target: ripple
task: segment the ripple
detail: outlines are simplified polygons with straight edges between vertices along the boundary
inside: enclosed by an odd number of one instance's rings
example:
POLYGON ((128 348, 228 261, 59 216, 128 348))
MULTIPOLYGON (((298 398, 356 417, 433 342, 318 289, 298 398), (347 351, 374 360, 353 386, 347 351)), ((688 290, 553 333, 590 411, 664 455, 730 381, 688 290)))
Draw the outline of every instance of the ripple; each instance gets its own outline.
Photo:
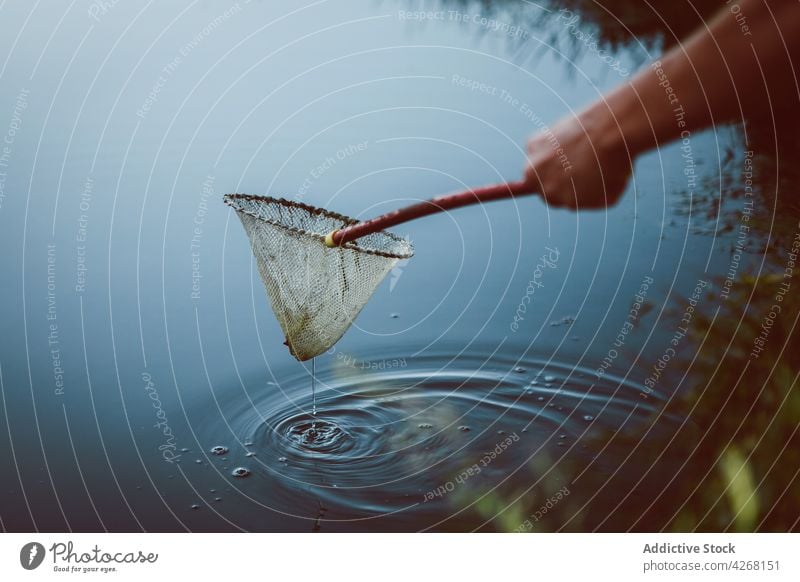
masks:
POLYGON ((486 487, 510 474, 539 464, 570 463, 568 471, 577 473, 598 456, 598 447, 586 444, 602 432, 648 428, 661 403, 657 398, 641 399, 642 387, 608 375, 599 380, 588 370, 530 359, 461 357, 451 358, 439 355, 416 359, 403 370, 361 371, 332 359, 318 361, 317 415, 311 415, 310 379, 303 368, 295 368, 274 386, 255 382, 247 387, 247 398, 230 399, 218 423, 204 423, 203 437, 214 449, 223 448, 233 466, 246 463, 230 472, 235 477, 256 476, 240 485, 246 494, 269 506, 292 514, 310 495, 324 506, 345 508, 347 515, 371 515, 394 512, 433 512, 436 503, 423 503, 423 493, 442 484, 509 441, 469 487, 486 487), (228 448, 213 444, 233 438, 246 446, 228 448), (550 382, 544 386, 531 379, 534 375, 550 382))
POLYGON ((285 437, 300 450, 319 453, 338 454, 345 454, 355 445, 355 438, 338 424, 324 420, 316 421, 312 419, 292 419, 289 425, 285 429, 285 437))

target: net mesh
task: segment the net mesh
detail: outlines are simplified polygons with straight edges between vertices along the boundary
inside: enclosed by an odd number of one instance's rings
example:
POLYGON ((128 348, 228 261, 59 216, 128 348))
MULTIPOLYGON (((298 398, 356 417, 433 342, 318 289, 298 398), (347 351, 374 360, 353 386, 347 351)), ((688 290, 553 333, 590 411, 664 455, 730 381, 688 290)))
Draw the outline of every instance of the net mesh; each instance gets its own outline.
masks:
POLYGON ((229 193, 224 198, 224 202, 235 209, 249 238, 259 271, 276 317, 285 335, 290 352, 301 362, 326 351, 340 339, 385 277, 399 261, 413 256, 412 244, 388 232, 377 232, 335 248, 328 248, 323 240, 329 232, 358 222, 351 218, 296 202, 273 198, 229 193))

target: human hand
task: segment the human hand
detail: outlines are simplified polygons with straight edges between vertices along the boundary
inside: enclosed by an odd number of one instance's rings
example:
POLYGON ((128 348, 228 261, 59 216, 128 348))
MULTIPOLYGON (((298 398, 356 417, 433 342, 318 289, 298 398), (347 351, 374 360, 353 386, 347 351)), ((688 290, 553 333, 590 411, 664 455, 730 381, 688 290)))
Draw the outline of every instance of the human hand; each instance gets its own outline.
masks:
POLYGON ((538 190, 550 206, 574 209, 598 209, 614 205, 620 198, 631 174, 632 161, 621 130, 613 121, 613 116, 603 112, 601 108, 593 108, 579 115, 563 119, 550 129, 533 136, 528 143, 528 153, 525 171, 525 181, 538 190))

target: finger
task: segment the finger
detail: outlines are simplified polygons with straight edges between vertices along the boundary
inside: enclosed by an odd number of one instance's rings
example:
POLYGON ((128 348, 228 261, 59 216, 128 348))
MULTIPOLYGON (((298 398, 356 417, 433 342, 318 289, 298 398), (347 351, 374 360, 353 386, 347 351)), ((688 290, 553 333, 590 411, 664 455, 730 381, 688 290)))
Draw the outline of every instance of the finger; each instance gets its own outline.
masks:
POLYGON ((530 159, 526 159, 526 161, 523 172, 524 180, 526 184, 530 185, 533 189, 537 191, 541 191, 540 183, 541 183, 536 169, 530 159))
POLYGON ((554 208, 561 208, 566 205, 566 201, 564 196, 559 192, 552 188, 542 188, 541 193, 542 197, 548 205, 554 208))
POLYGON ((577 199, 575 198, 571 198, 567 200, 566 199, 564 206, 566 208, 573 211, 577 211, 579 208, 579 204, 577 199))
POLYGON ((574 181, 570 178, 570 190, 565 197, 565 207, 573 211, 577 211, 581 207, 581 203, 579 201, 577 190, 575 187, 574 181))

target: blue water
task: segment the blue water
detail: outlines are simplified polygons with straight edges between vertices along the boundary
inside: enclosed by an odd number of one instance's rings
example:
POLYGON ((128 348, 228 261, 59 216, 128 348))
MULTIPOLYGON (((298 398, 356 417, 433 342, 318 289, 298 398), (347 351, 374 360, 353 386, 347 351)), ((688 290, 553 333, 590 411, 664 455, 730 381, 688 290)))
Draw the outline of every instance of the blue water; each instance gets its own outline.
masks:
MULTIPOLYGON (((525 140, 536 129, 585 104, 621 80, 590 53, 572 62, 543 43, 552 30, 526 29, 522 38, 467 19, 409 21, 401 11, 418 9, 401 2, 119 3, 103 11, 76 5, 3 5, 0 23, 0 133, 9 125, 0 213, 1 277, 0 519, 5 530, 217 531, 515 530, 523 521, 513 502, 526 494, 544 503, 565 485, 571 493, 542 522, 549 529, 615 528, 611 511, 634 501, 618 487, 581 486, 584 475, 607 476, 641 488, 663 477, 626 462, 631 446, 597 439, 611 431, 667 436, 692 429, 685 419, 657 415, 661 405, 681 389, 681 368, 667 366, 651 392, 643 384, 675 332, 669 309, 681 311, 698 281, 726 271, 729 259, 723 240, 696 233, 696 218, 675 213, 676 198, 688 187, 678 144, 642 157, 623 201, 610 211, 579 214, 549 209, 536 196, 471 208, 402 225, 396 232, 413 240, 416 256, 393 271, 331 354, 317 357, 319 435, 308 442, 312 386, 308 367, 288 355, 238 220, 220 200, 226 192, 279 195, 361 218, 450 191, 520 177, 525 140), (641 316, 601 378, 596 372, 610 352, 644 280, 651 280, 641 316), (513 434, 516 438, 480 472, 455 480, 513 434), (535 275, 543 254, 558 257, 535 275)), ((736 141, 731 132, 695 134, 690 141, 699 173, 714 176, 723 149, 736 141)), ((632 68, 649 56, 640 47, 621 56, 632 68)))

